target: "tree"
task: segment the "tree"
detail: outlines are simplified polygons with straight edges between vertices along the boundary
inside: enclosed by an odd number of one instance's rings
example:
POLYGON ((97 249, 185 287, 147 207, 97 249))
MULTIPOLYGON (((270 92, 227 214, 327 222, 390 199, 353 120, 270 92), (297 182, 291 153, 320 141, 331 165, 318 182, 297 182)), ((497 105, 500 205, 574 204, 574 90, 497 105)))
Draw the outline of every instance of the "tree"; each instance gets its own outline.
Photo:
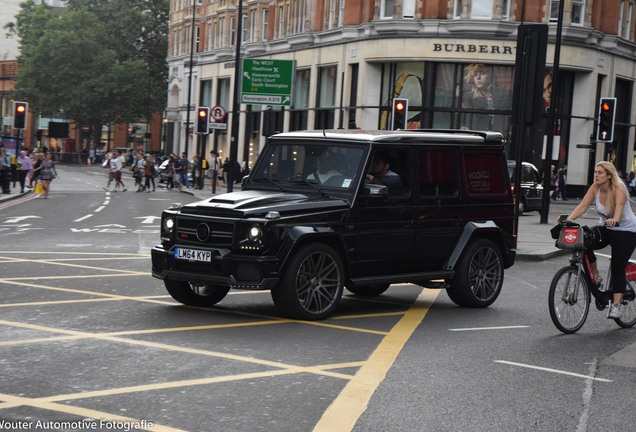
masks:
POLYGON ((23 3, 14 23, 7 26, 10 32, 20 38, 19 72, 16 81, 15 98, 31 102, 32 108, 47 116, 62 116, 92 127, 94 145, 100 142, 102 125, 112 122, 134 122, 144 119, 148 120, 153 112, 163 111, 166 100, 167 67, 166 62, 169 0, 152 1, 142 0, 70 0, 66 9, 60 11, 30 0, 23 3))

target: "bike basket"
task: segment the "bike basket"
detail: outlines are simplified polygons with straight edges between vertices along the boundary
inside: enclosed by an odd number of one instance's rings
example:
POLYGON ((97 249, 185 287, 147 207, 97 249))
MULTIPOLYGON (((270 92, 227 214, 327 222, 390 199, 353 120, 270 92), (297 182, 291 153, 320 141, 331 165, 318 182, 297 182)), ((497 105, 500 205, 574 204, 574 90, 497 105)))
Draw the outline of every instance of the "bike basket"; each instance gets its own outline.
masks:
POLYGON ((630 262, 630 263, 627 264, 625 271, 625 275, 627 280, 630 281, 636 281, 636 264, 630 262))
POLYGON ((584 232, 582 227, 578 226, 574 227, 570 227, 564 226, 561 230, 559 237, 556 243, 556 247, 563 249, 584 249, 584 232))

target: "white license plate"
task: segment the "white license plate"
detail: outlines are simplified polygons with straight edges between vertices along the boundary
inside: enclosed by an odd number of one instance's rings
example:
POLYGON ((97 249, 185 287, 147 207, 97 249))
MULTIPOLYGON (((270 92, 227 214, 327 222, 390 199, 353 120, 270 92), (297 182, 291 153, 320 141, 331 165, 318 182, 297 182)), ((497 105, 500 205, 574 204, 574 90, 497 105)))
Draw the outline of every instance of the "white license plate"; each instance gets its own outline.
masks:
POLYGON ((194 249, 182 248, 174 248, 174 258, 176 259, 192 261, 211 262, 212 255, 211 251, 198 250, 194 249))

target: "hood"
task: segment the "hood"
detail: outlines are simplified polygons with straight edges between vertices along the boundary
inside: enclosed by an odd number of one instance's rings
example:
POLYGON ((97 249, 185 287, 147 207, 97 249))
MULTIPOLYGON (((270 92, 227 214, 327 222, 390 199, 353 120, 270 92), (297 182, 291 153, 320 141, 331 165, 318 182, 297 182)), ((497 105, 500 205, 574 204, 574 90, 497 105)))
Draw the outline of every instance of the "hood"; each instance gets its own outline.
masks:
POLYGON ((282 217, 307 212, 322 212, 332 210, 346 209, 350 207, 349 202, 341 198, 326 198, 315 194, 309 195, 297 193, 249 190, 228 193, 216 196, 212 198, 187 205, 182 208, 181 213, 190 213, 236 217, 264 217, 269 211, 278 211, 282 217))

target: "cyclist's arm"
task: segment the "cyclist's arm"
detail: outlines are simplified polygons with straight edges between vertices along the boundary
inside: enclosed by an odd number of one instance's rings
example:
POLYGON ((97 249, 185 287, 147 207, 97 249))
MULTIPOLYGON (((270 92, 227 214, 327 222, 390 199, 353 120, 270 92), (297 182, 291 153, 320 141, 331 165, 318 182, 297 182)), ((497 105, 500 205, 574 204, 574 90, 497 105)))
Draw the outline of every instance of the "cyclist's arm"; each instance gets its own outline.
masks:
POLYGON ((578 206, 571 212, 567 219, 570 220, 574 220, 583 215, 588 209, 593 202, 595 198, 598 188, 597 184, 592 184, 578 206))

